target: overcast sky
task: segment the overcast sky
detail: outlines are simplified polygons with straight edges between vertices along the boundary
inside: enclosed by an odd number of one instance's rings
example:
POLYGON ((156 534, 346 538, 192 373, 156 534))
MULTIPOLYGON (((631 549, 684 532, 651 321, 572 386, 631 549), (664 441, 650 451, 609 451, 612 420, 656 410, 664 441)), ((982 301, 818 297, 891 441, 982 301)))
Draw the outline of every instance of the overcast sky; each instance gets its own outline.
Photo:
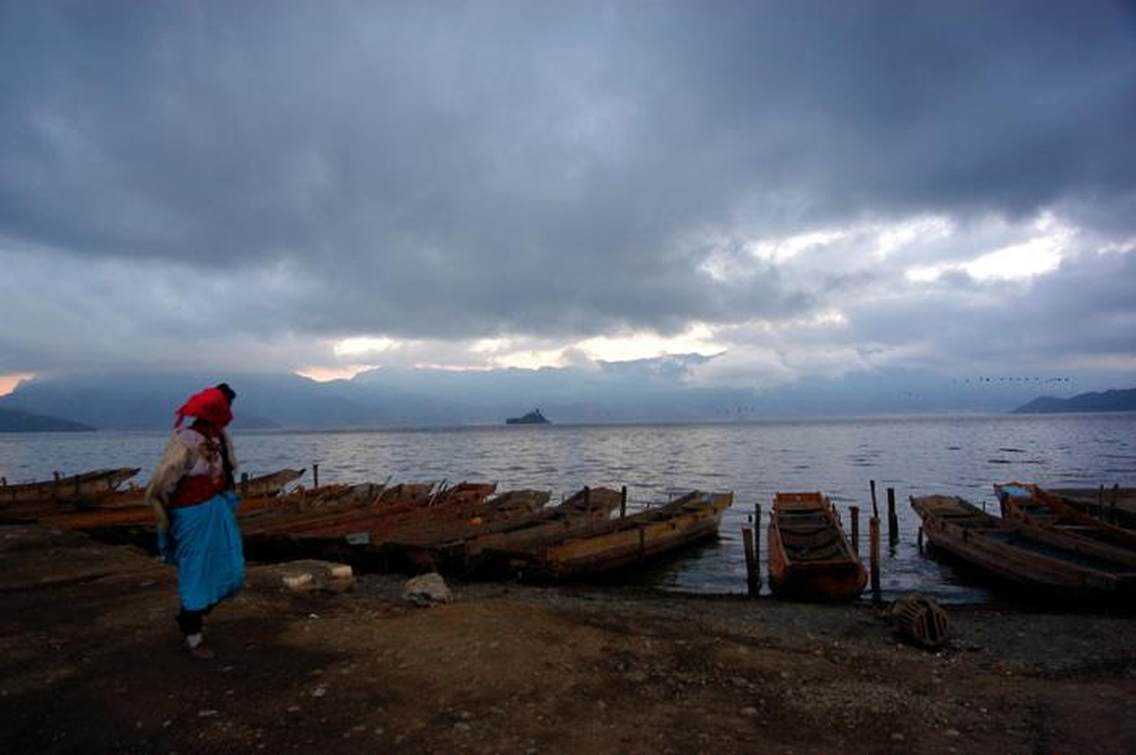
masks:
POLYGON ((851 370, 917 369, 963 374, 1098 375, 1122 384, 1136 377, 1136 15, 1132 3, 1090 2, 428 2, 36 2, 0 2, 0 385, 11 376, 108 367, 295 371, 326 378, 369 366, 530 367, 692 352, 721 355, 690 371, 691 383, 758 387, 851 370))

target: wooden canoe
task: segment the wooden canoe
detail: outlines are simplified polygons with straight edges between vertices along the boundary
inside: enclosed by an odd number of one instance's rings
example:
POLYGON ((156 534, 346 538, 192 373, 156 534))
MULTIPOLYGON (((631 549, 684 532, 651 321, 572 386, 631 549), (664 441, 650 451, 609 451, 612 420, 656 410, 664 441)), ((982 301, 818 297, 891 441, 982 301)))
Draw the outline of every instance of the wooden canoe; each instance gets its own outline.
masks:
POLYGON ((1096 488, 1051 488, 1046 491, 1057 496, 1065 503, 1100 520, 1106 521, 1126 529, 1136 530, 1136 488, 1108 487, 1101 486, 1096 488))
POLYGON ((867 581, 867 574, 859 558, 846 537, 831 503, 826 496, 818 492, 778 493, 774 496, 767 539, 770 585, 774 595, 802 600, 829 601, 853 600, 860 595, 867 581))
MULTIPOLYGON (((267 498, 279 495, 286 485, 300 478, 305 473, 304 469, 290 469, 286 468, 270 473, 244 479, 237 484, 237 492, 242 499, 267 498)), ((98 505, 102 507, 136 506, 144 504, 146 487, 131 487, 125 490, 119 490, 98 501, 98 505)))
POLYGON ((390 535, 383 548, 388 555, 399 557, 412 556, 418 564, 428 557, 436 564, 458 567, 468 572, 485 566, 480 556, 487 550, 517 548, 540 541, 562 539, 572 532, 586 528, 594 521, 609 519, 611 513, 621 505, 622 497, 619 491, 603 488, 584 488, 555 507, 540 509, 549 498, 548 491, 516 491, 513 495, 538 496, 539 506, 528 507, 528 512, 517 508, 511 516, 479 517, 448 523, 444 528, 432 527, 410 528, 390 535))
POLYGON ((485 555, 507 560, 510 570, 522 576, 542 578, 563 578, 592 576, 642 562, 699 540, 716 536, 722 512, 733 503, 733 493, 705 493, 696 491, 665 505, 622 518, 595 522, 582 530, 573 530, 566 536, 557 536, 513 549, 488 551, 485 555))
POLYGON ((324 539, 345 537, 350 534, 364 532, 376 535, 415 524, 476 516, 484 507, 486 497, 495 489, 497 483, 463 483, 430 495, 425 484, 408 484, 394 486, 395 494, 389 494, 387 489, 375 498, 362 504, 296 514, 285 511, 267 519, 263 517, 244 529, 246 537, 265 536, 307 537, 324 539))
POLYGON ((1136 593, 1136 555, 1126 550, 1066 536, 1024 522, 993 517, 961 498, 942 496, 911 497, 911 505, 922 519, 925 536, 930 543, 1002 579, 1037 591, 1045 596, 1073 600, 1130 600, 1136 593))
POLYGON ((0 484, 0 505, 7 503, 27 503, 45 501, 67 501, 76 502, 93 501, 111 494, 124 482, 138 473, 140 468, 119 468, 97 470, 49 481, 42 481, 19 484, 0 484))
POLYGON ((610 519, 611 513, 622 504, 622 492, 607 488, 583 488, 556 506, 524 519, 511 521, 470 533, 459 545, 465 559, 475 559, 484 552, 491 551, 506 553, 545 543, 561 540, 576 532, 583 531, 599 522, 610 519))
POLYGON ((1003 484, 994 484, 994 488, 1000 503, 1003 517, 1016 519, 1042 527, 1067 536, 1085 539, 1118 547, 1136 551, 1136 533, 1101 521, 1067 504, 1059 497, 1035 485, 1015 482, 1003 484))

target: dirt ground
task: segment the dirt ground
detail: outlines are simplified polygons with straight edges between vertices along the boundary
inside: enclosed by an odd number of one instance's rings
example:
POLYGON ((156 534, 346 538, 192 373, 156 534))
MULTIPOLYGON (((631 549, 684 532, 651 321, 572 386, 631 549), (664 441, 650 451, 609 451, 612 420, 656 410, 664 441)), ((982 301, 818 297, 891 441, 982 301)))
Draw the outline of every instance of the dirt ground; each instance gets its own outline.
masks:
POLYGON ((219 658, 205 663, 187 657, 173 621, 176 573, 139 550, 97 543, 79 535, 29 527, 0 527, 0 737, 5 752, 272 753, 280 752, 591 753, 873 752, 1136 753, 1136 619, 1121 616, 1035 613, 986 607, 951 609, 954 642, 944 652, 930 653, 900 643, 872 606, 825 607, 738 598, 710 598, 601 587, 551 588, 493 584, 453 584, 454 603, 418 609, 401 600, 401 577, 364 576, 350 593, 297 595, 280 588, 274 566, 250 568, 250 589, 214 612, 206 631, 219 658))

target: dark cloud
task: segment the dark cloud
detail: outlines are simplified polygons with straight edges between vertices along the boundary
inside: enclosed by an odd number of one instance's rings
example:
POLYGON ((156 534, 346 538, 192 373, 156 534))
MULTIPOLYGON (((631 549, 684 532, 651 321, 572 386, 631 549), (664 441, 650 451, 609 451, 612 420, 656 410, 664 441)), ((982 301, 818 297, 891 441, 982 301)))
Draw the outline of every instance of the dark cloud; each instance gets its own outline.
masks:
MULTIPOLYGON (((568 339, 631 328, 677 333, 692 323, 782 322, 825 310, 884 285, 910 290, 895 262, 866 260, 871 232, 814 248, 796 263, 751 258, 747 241, 935 214, 961 227, 985 223, 983 233, 918 237, 903 250, 903 264, 934 264, 989 252, 1048 209, 1118 242, 1136 233, 1136 152, 1129 147, 1136 125, 1136 14, 1123 3, 675 3, 126 3, 119 5, 24 2, 0 5, 0 255, 24 309, 7 300, 0 310, 23 329, 0 337, 0 370, 41 369, 95 350, 68 342, 76 323, 102 330, 116 355, 126 333, 158 362, 216 330, 236 344, 263 343, 258 360, 293 365, 322 356, 305 338, 372 332, 411 338, 457 339, 516 334, 568 339), (67 302, 46 303, 27 291, 41 285, 68 292, 67 302), (726 277, 706 272, 712 259, 733 261, 726 277), (103 281, 105 294, 86 302, 89 281, 103 281)), ((1077 315, 1109 331, 1095 309, 1077 315)))

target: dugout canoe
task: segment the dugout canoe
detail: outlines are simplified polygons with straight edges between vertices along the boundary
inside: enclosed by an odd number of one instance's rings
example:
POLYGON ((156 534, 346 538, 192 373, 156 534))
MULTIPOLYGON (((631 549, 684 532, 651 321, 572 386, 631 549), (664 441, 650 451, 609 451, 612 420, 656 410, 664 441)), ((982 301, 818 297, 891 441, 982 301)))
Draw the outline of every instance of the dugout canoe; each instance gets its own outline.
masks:
POLYGON ((1046 488, 1047 492, 1057 496, 1065 503, 1100 520, 1106 521, 1129 530, 1136 530, 1136 488, 1124 488, 1117 485, 1106 487, 1102 485, 1095 488, 1046 488))
MULTIPOLYGON (((286 468, 268 474, 247 478, 237 483, 237 494, 243 499, 268 498, 280 495, 285 486, 303 476, 305 469, 292 469, 286 468)), ((144 505, 146 487, 132 487, 125 490, 119 490, 98 501, 100 507, 120 507, 144 505)))
MULTIPOLYGON (((119 505, 50 513, 39 516, 36 520, 43 524, 66 529, 90 532, 104 532, 116 529, 152 529, 155 522, 155 514, 150 506, 141 503, 134 505, 119 505)), ((297 509, 314 501, 321 492, 328 492, 321 489, 320 491, 298 490, 289 494, 241 498, 237 516, 242 523, 249 518, 255 518, 258 514, 288 507, 297 509)))
POLYGON ((993 517, 962 498, 934 495, 910 498, 911 505, 921 518, 926 539, 933 545, 1005 581, 1027 588, 1041 596, 1077 601, 1129 601, 1136 593, 1136 555, 1126 550, 1066 536, 1018 521, 993 517))
POLYGON ((1033 484, 1014 482, 994 485, 1003 517, 1015 519, 1039 526, 1060 534, 1122 548, 1136 552, 1136 533, 1097 519, 1067 504, 1059 497, 1033 484))
POLYGON ((485 552, 485 556, 502 560, 513 573, 526 577, 559 579, 592 576, 643 562, 691 543, 716 536, 722 512, 733 503, 733 493, 710 493, 695 491, 665 505, 622 518, 594 522, 581 530, 572 530, 565 536, 554 535, 523 546, 485 552))
POLYGON ((548 491, 518 491, 523 496, 539 496, 539 505, 530 507, 528 511, 517 511, 516 515, 493 518, 478 518, 452 523, 446 531, 435 528, 410 529, 391 535, 383 548, 392 557, 409 558, 418 564, 430 559, 433 563, 469 571, 485 570, 488 562, 480 557, 487 551, 506 551, 539 542, 562 539, 574 531, 582 531, 594 521, 606 520, 622 501, 621 492, 605 488, 584 488, 554 507, 542 509, 549 497, 548 491))
POLYGON ((779 597, 815 601, 840 601, 853 600, 861 594, 867 581, 867 574, 859 557, 847 539, 831 502, 820 492, 779 493, 775 494, 767 533, 770 588, 779 597))
POLYGON ((140 468, 116 468, 97 470, 60 478, 56 480, 14 484, 0 484, 0 505, 7 503, 61 502, 81 502, 94 501, 111 494, 124 482, 137 474, 140 468))

